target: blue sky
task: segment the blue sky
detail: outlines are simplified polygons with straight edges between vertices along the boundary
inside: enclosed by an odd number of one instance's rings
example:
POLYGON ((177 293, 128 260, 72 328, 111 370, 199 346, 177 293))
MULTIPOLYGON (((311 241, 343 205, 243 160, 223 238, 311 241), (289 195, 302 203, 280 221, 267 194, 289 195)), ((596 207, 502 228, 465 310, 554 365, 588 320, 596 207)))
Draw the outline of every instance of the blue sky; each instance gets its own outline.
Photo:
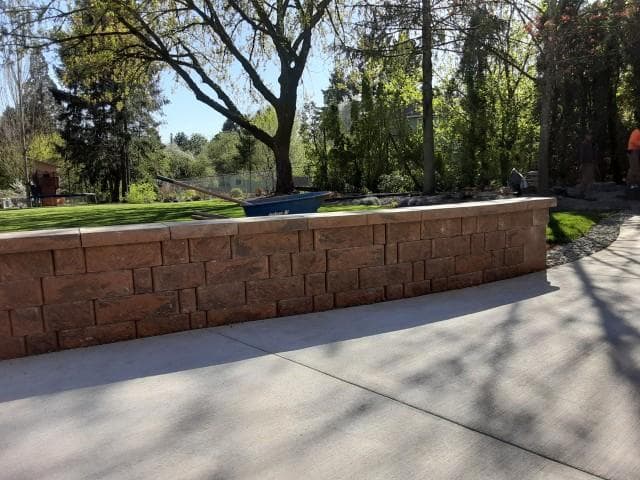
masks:
MULTIPOLYGON (((163 109, 163 116, 159 119, 162 123, 159 129, 163 142, 168 142, 171 133, 184 132, 188 134, 199 133, 210 139, 220 131, 225 119, 211 108, 195 99, 193 93, 181 83, 176 82, 174 75, 166 71, 162 76, 161 85, 165 96, 169 102, 163 109)), ((322 104, 322 90, 327 89, 330 73, 333 67, 330 61, 325 55, 316 55, 309 59, 298 94, 299 96, 298 105, 300 109, 305 102, 313 100, 318 104, 322 104)), ((276 80, 275 68, 267 69, 266 81, 272 84, 276 80)), ((256 105, 256 110, 260 107, 256 105)))

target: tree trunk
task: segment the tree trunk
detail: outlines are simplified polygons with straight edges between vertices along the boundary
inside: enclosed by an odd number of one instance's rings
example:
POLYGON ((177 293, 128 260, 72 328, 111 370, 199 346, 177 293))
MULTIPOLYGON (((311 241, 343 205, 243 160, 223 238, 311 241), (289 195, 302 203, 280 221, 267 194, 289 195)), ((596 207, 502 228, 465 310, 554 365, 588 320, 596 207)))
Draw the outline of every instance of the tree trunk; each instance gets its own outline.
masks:
POLYGON ((423 194, 430 194, 434 193, 435 187, 435 155, 433 121, 433 87, 432 83, 433 79, 432 54, 432 36, 431 25, 432 21, 431 6, 431 0, 422 0, 422 68, 423 80, 422 84, 423 122, 423 166, 424 170, 423 189, 423 194))
POLYGON ((547 10, 548 17, 551 19, 551 27, 548 31, 543 53, 544 63, 542 83, 540 91, 541 97, 540 132, 540 139, 538 157, 538 193, 547 193, 549 190, 549 160, 551 152, 551 135, 553 106, 555 87, 555 48, 556 36, 554 30, 554 23, 557 18, 557 0, 549 0, 547 10))
POLYGON ((274 144, 273 149, 276 167, 276 189, 275 193, 280 194, 289 194, 293 192, 294 188, 291 163, 289 155, 290 155, 290 137, 284 137, 274 144))
POLYGON ((273 144, 271 148, 274 153, 276 168, 276 194, 289 194, 293 192, 294 188, 290 155, 291 139, 295 120, 296 106, 296 85, 288 82, 282 76, 280 81, 283 86, 282 91, 287 93, 281 94, 282 102, 276 110, 278 125, 276 133, 273 138, 273 144))

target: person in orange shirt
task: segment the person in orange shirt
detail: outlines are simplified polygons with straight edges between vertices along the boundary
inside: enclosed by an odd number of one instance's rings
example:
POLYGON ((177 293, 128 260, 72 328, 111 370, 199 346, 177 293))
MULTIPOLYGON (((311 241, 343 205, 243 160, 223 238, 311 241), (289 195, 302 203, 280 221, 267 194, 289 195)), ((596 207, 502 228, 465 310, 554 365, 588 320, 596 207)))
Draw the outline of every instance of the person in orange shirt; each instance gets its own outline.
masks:
POLYGON ((629 168, 626 180, 628 186, 636 188, 640 185, 640 129, 636 128, 631 134, 628 143, 629 168))

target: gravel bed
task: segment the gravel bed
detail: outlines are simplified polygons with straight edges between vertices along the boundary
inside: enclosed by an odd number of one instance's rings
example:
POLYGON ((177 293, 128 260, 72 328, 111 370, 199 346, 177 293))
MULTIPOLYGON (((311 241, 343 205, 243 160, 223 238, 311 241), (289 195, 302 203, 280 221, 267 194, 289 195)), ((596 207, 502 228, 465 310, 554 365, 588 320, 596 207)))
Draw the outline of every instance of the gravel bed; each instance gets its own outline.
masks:
POLYGON ((555 246, 547 251, 547 267, 552 267, 575 261, 581 258, 592 254, 607 247, 617 239, 622 223, 631 216, 630 212, 626 211, 609 214, 589 230, 586 235, 572 242, 566 244, 555 246))

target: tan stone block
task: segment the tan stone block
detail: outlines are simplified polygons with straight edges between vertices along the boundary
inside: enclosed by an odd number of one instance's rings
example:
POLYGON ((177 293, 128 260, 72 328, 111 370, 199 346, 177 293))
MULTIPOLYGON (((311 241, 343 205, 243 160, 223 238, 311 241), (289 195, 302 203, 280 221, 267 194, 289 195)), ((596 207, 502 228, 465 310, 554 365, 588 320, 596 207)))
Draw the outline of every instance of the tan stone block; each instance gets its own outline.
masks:
POLYGON ((373 238, 374 244, 378 244, 383 245, 386 243, 386 228, 385 224, 376 224, 373 228, 373 238))
POLYGON ((432 240, 418 240, 416 241, 398 243, 398 262, 411 262, 431 258, 431 254, 432 240))
POLYGON ((154 267, 152 270, 153 281, 155 291, 176 290, 201 286, 205 283, 205 271, 203 263, 190 263, 177 265, 154 267))
POLYGON ((303 314, 309 313, 313 311, 313 297, 300 297, 298 298, 286 299, 278 301, 278 315, 283 316, 303 314))
POLYGON ((177 292, 157 292, 153 293, 106 299, 99 299, 95 301, 95 308, 96 324, 102 324, 117 323, 140 320, 155 316, 164 316, 178 313, 179 309, 178 296, 177 292))
POLYGON ((412 282, 405 284, 404 293, 405 298, 412 297, 424 295, 431 293, 431 280, 424 280, 422 281, 412 282))
POLYGON ((84 273, 86 272, 84 249, 82 248, 72 248, 70 249, 56 250, 53 252, 54 256, 55 272, 56 275, 64 275, 84 273))
POLYGON ((198 310, 206 310, 230 307, 234 307, 245 303, 245 286, 244 282, 236 282, 233 283, 209 285, 198 287, 196 291, 197 297, 197 302, 198 310))
POLYGON ((422 229, 421 238, 426 239, 448 237, 452 237, 461 235, 462 229, 462 225, 461 218, 443 218, 445 219, 430 220, 422 223, 422 229))
POLYGON ((504 262, 505 266, 510 266, 522 263, 524 262, 524 249, 522 245, 517 247, 513 247, 505 249, 504 262))
POLYGON ((334 308, 334 294, 330 293, 329 294, 317 295, 313 297, 314 310, 316 312, 329 310, 334 308))
POLYGON ((0 338, 7 337, 11 336, 11 327, 9 313, 8 311, 0 311, 0 338))
POLYGON ((190 329, 190 318, 189 314, 178 314, 174 315, 160 316, 149 317, 136 322, 137 337, 144 337, 160 335, 178 332, 188 330, 190 329))
POLYGON ((421 239, 421 222, 412 222, 410 223, 393 223, 387 224, 386 241, 388 243, 392 243, 407 242, 421 239))
POLYGON ((48 332, 46 333, 42 333, 25 336, 26 346, 27 355, 33 355, 46 353, 56 351, 59 349, 57 336, 57 332, 48 332))
POLYGON ((485 233, 485 250, 488 251, 504 249, 506 245, 506 236, 504 231, 493 231, 485 233))
POLYGON ((413 267, 411 263, 403 263, 401 264, 380 266, 378 267, 369 267, 360 269, 359 276, 359 284, 361 289, 365 289, 375 287, 403 283, 412 281, 413 277, 413 267))
POLYGON ((241 257, 228 260, 211 261, 206 263, 206 278, 208 284, 226 283, 230 281, 239 281, 265 279, 269 277, 269 272, 268 257, 265 256, 261 257, 241 257))
POLYGON ((351 290, 357 290, 358 286, 358 272, 357 268, 352 270, 340 271, 331 271, 327 273, 327 291, 330 293, 351 290))
POLYGON ((316 273, 325 272, 327 268, 326 257, 326 253, 325 249, 320 251, 307 251, 299 253, 295 253, 291 255, 292 265, 292 271, 293 275, 297 275, 309 273, 316 273))
MULTIPOLYGON (((491 265, 492 268, 502 267, 504 264, 504 249, 500 249, 502 250, 497 250, 491 251, 492 258, 491 265)), ((545 257, 546 259, 546 254, 545 257)))
POLYGON ((270 255, 281 253, 291 253, 298 252, 299 245, 298 236, 298 232, 287 232, 283 233, 264 234, 234 237, 233 246, 233 257, 259 256, 270 255))
POLYGON ((369 304, 384 301, 384 297, 385 291, 383 287, 337 292, 335 295, 335 306, 339 308, 369 304))
POLYGON ((207 320, 208 326, 216 326, 240 322, 251 321, 269 318, 277 317, 277 310, 275 301, 263 304, 252 304, 239 306, 235 307, 212 310, 207 311, 207 320))
POLYGON ((299 231, 303 231, 308 229, 308 221, 305 215, 286 215, 275 217, 248 217, 235 219, 238 224, 238 235, 251 235, 271 233, 279 233, 299 231))
POLYGON ((533 226, 544 226, 546 227, 549 222, 549 212, 546 208, 544 209, 537 209, 533 211, 533 226))
POLYGON ((170 265, 188 263, 189 261, 189 247, 187 239, 182 239, 178 240, 168 240, 162 242, 162 256, 164 265, 170 265))
POLYGON ((485 270, 483 274, 483 282, 490 282, 502 280, 514 277, 519 274, 516 266, 504 266, 501 267, 485 270))
POLYGON ((363 226, 367 224, 367 216, 361 212, 331 212, 327 213, 323 213, 307 214, 309 230, 316 229, 344 228, 349 227, 363 226))
POLYGON ((492 256, 489 252, 477 255, 465 255, 456 257, 455 262, 455 273, 460 274, 469 273, 483 270, 492 267, 492 256))
POLYGON ((404 294, 404 284, 396 284, 394 285, 389 285, 385 286, 385 300, 397 300, 403 298, 404 294))
POLYGON ((435 279, 431 279, 431 291, 432 293, 445 291, 448 289, 448 278, 433 278, 435 279))
POLYGON ((398 262, 398 244, 394 243, 385 245, 385 265, 395 264, 399 263, 398 262))
POLYGON ((384 265, 384 246, 380 245, 371 245, 364 247, 357 247, 327 250, 328 270, 348 270, 356 268, 369 266, 384 265))
POLYGON ((0 254, 23 252, 41 251, 81 247, 80 232, 78 228, 70 228, 68 229, 40 230, 21 232, 12 232, 0 233, 0 254))
POLYGON ((271 278, 278 278, 291 276, 291 255, 287 253, 285 254, 277 254, 269 256, 269 272, 271 278))
POLYGON ((210 220, 202 220, 182 222, 178 222, 164 223, 170 229, 170 238, 173 240, 200 238, 221 237, 237 235, 238 231, 238 225, 236 219, 221 219, 219 220, 214 219, 210 220))
POLYGON ((55 331, 78 328, 88 326, 95 324, 93 303, 90 301, 80 301, 67 303, 48 305, 44 305, 43 310, 44 322, 46 331, 55 331))
POLYGON ((10 312, 11 321, 13 336, 23 336, 33 334, 42 333, 44 330, 41 309, 40 307, 28 307, 26 308, 17 309, 10 312))
POLYGON ((145 293, 149 293, 153 291, 153 283, 152 276, 150 268, 142 268, 133 270, 134 288, 136 294, 145 293))
POLYGON ((455 270, 455 261, 453 257, 449 257, 445 258, 441 258, 428 260, 425 261, 425 279, 432 279, 437 278, 448 277, 454 274, 455 270))
POLYGON ((509 230, 505 232, 506 234, 506 246, 507 248, 525 245, 528 241, 531 234, 532 235, 534 226, 529 228, 509 230))
POLYGON ((209 237, 205 238, 201 238, 189 239, 190 262, 197 262, 211 260, 221 260, 231 258, 231 254, 230 237, 209 237))
POLYGON ((463 235, 477 233, 477 217, 473 216, 471 217, 465 217, 461 219, 461 232, 463 235))
POLYGON ((432 245, 432 256, 435 258, 447 257, 470 254, 470 236, 456 236, 458 237, 440 238, 434 239, 432 245))
POLYGON ((326 293, 326 277, 325 273, 312 273, 305 275, 305 295, 309 296, 312 295, 318 295, 326 293))
POLYGON ((418 262, 413 262, 413 281, 421 281, 425 279, 425 265, 424 261, 416 261, 418 262))
POLYGON ((485 233, 476 233, 471 235, 471 254, 482 254, 485 250, 485 233))
POLYGON ((16 358, 24 356, 26 354, 25 341, 24 337, 9 337, 5 338, 0 338, 0 360, 16 358))
POLYGON ((420 222, 422 219, 422 213, 419 209, 411 208, 396 208, 392 209, 381 209, 365 212, 369 224, 386 224, 403 223, 420 222))
POLYGON ((87 247, 108 246, 143 243, 153 243, 162 241, 170 238, 168 227, 160 223, 152 223, 150 224, 140 224, 81 228, 80 231, 82 246, 87 247))
POLYGON ((533 225, 533 211, 525 211, 523 212, 516 212, 504 214, 499 215, 498 220, 498 230, 508 230, 512 229, 529 227, 533 225))
POLYGON ((37 252, 16 253, 0 255, 0 283, 15 281, 32 278, 37 278, 53 274, 53 263, 50 251, 39 251, 37 252))
POLYGON ((481 284, 483 281, 483 272, 475 272, 463 274, 455 275, 448 278, 448 289, 454 289, 465 288, 481 284))
POLYGON ((547 250, 545 224, 530 228, 529 236, 527 242, 524 246, 524 272, 529 272, 542 270, 546 268, 546 254, 547 250))
POLYGON ((0 310, 7 310, 24 307, 33 306, 37 306, 42 304, 42 300, 41 279, 26 279, 0 284, 0 310))
POLYGON ((91 247, 85 249, 86 267, 88 272, 96 272, 120 270, 132 268, 149 267, 163 264, 160 245, 159 241, 154 243, 123 245, 91 247))
POLYGON ((131 270, 114 271, 66 276, 48 277, 43 278, 43 288, 45 304, 60 303, 101 298, 130 295, 134 293, 133 284, 133 276, 131 270))
POLYGON ((310 230, 298 231, 299 244, 299 248, 300 252, 306 252, 314 250, 314 238, 313 231, 310 230))
POLYGON ((373 244, 373 226, 354 226, 356 227, 336 228, 314 230, 315 240, 315 246, 316 250, 365 246, 373 244))
POLYGON ((62 349, 76 348, 134 339, 136 336, 136 329, 133 321, 123 323, 93 326, 89 326, 81 328, 60 331, 58 335, 60 347, 62 349))
POLYGON ((208 327, 207 320, 207 313, 204 311, 199 311, 197 312, 191 312, 189 317, 190 319, 190 329, 199 329, 208 327))
POLYGON ((247 282, 247 303, 253 303, 264 304, 279 300, 304 296, 304 276, 289 277, 260 280, 247 282))
POLYGON ((477 232, 490 232, 498 229, 498 215, 493 214, 491 215, 483 215, 478 217, 477 222, 477 232))
POLYGON ((179 294, 180 308, 180 313, 192 313, 197 311, 196 291, 194 288, 180 290, 179 294))

